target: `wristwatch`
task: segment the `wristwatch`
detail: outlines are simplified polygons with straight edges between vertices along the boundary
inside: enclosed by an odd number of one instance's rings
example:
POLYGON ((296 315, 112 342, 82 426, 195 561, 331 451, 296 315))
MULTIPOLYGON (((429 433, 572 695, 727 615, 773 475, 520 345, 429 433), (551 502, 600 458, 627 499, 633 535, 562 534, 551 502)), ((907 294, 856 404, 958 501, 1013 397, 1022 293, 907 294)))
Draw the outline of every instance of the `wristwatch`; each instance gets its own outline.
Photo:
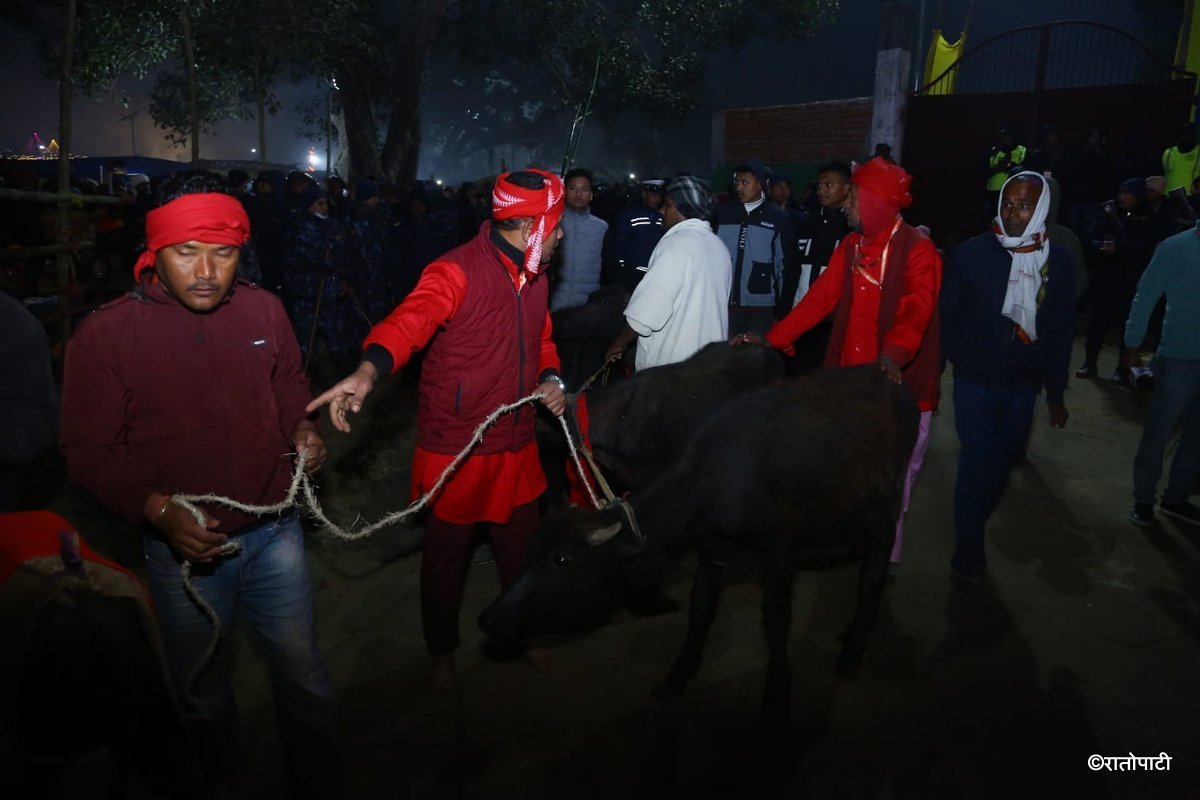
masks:
POLYGON ((557 384, 561 391, 566 392, 566 385, 562 378, 557 374, 552 373, 543 378, 542 382, 553 382, 557 384))

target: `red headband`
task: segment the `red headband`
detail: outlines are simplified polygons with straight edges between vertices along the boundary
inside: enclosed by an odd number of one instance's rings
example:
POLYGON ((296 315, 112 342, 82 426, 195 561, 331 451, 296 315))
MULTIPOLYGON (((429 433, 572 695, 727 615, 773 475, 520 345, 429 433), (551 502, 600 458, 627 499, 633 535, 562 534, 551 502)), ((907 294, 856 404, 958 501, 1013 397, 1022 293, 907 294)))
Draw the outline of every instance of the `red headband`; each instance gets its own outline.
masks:
POLYGON ((192 241, 241 247, 250 237, 250 221, 241 203, 231 195, 208 192, 184 195, 148 213, 146 219, 146 248, 133 267, 135 280, 146 269, 154 266, 158 250, 171 245, 192 241))
POLYGON ((912 178, 903 168, 880 157, 873 157, 854 171, 851 179, 852 183, 898 210, 904 209, 912 204, 913 199, 909 190, 912 178))
POLYGON ((496 178, 492 200, 493 218, 500 220, 524 217, 533 217, 533 230, 526 250, 524 268, 528 273, 537 274, 541 268, 541 256, 546 235, 556 228, 565 209, 564 198, 565 191, 562 180, 552 173, 535 169, 523 170, 537 174, 545 179, 543 187, 538 189, 527 189, 507 181, 510 173, 505 173, 496 178))

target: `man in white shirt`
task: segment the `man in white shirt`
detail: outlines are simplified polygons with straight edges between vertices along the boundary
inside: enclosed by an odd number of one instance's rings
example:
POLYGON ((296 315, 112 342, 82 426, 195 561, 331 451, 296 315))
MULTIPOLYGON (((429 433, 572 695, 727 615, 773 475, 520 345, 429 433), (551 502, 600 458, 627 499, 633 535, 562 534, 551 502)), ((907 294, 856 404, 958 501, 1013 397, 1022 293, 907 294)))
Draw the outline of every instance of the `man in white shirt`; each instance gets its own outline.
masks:
POLYGON ((712 230, 710 220, 715 204, 708 182, 694 176, 679 176, 669 182, 662 210, 665 233, 652 253, 645 278, 637 286, 625 310, 626 326, 609 347, 608 358, 614 360, 636 339, 637 343, 635 369, 641 370, 685 360, 707 344, 728 339, 728 300, 732 282, 732 265, 727 248, 712 230))

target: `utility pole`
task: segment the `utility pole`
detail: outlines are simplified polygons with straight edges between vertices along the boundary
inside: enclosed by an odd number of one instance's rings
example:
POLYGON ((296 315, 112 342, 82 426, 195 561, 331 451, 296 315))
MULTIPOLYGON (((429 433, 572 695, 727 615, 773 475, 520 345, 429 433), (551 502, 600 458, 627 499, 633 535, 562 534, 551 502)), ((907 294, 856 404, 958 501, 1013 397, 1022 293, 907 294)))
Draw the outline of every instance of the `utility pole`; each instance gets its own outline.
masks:
POLYGON ((130 155, 137 155, 136 138, 134 118, 139 114, 146 110, 145 108, 140 108, 120 117, 122 121, 128 120, 130 124, 131 142, 131 148, 130 155))
POLYGON ((909 2, 893 2, 882 5, 880 19, 880 35, 876 61, 874 97, 869 141, 864 149, 869 154, 877 142, 891 144, 893 158, 901 163, 908 92, 907 84, 913 56, 908 48, 912 46, 913 5, 909 2))
POLYGON ((331 177, 333 169, 332 152, 333 116, 333 106, 334 92, 339 90, 336 79, 332 76, 328 81, 327 106, 326 133, 326 182, 331 177))
POLYGON ((924 34, 926 27, 926 0, 920 0, 919 21, 918 19, 916 49, 913 56, 913 90, 920 89, 923 80, 925 52, 924 43, 924 34))
POLYGON ((70 191, 70 155, 72 136, 72 123, 71 110, 73 57, 76 38, 77 0, 65 0, 65 7, 62 60, 59 75, 59 105, 58 202, 56 212, 56 245, 63 249, 56 256, 56 288, 63 317, 61 329, 62 341, 66 341, 71 328, 70 305, 65 293, 71 281, 73 262, 71 254, 66 249, 70 239, 69 201, 70 191))

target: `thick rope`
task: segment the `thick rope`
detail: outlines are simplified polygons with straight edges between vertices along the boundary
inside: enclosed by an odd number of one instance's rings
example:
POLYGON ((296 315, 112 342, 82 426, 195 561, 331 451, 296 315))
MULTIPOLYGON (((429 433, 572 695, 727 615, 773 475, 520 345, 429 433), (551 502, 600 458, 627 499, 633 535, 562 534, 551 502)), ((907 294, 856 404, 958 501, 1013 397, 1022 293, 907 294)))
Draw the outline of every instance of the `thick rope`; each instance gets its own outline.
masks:
MULTIPOLYGON (((287 496, 278 503, 267 506, 248 505, 216 494, 198 495, 173 495, 170 501, 185 508, 203 525, 203 513, 193 504, 208 503, 256 515, 273 514, 297 505, 295 496, 303 490, 305 504, 310 515, 319 522, 326 531, 344 540, 351 541, 365 538, 383 528, 404 520, 424 509, 480 441, 486 431, 499 417, 524 405, 540 399, 541 395, 535 393, 513 403, 499 407, 478 425, 471 440, 443 471, 431 489, 404 509, 392 513, 364 528, 347 530, 337 525, 326 516, 317 497, 310 478, 304 470, 307 459, 303 453, 298 456, 294 474, 287 496)), ((572 459, 580 476, 585 477, 584 469, 564 418, 559 416, 559 421, 567 440, 572 459)), ((585 478, 585 484, 594 507, 598 508, 602 505, 585 478)))
POLYGON ((603 386, 607 381, 607 376, 614 362, 606 359, 603 364, 585 380, 575 394, 581 394, 587 391, 595 381, 603 375, 605 379, 601 382, 603 386))
MULTIPOLYGON (((205 525, 206 517, 196 504, 207 503, 258 516, 278 513, 297 505, 296 497, 302 490, 307 511, 328 532, 346 541, 362 539, 397 522, 402 521, 424 509, 480 441, 488 428, 501 416, 542 398, 540 394, 534 393, 515 402, 498 408, 478 425, 471 440, 443 471, 431 489, 404 509, 387 515, 375 523, 360 529, 343 529, 331 521, 324 513, 310 478, 305 469, 308 459, 305 453, 298 454, 292 482, 284 499, 272 505, 250 505, 216 494, 196 495, 176 494, 168 501, 186 509, 201 526, 205 525)), ((184 590, 214 626, 214 636, 204 655, 188 677, 185 686, 186 697, 191 698, 195 682, 214 656, 220 640, 220 622, 217 613, 198 591, 192 579, 192 563, 185 560, 181 566, 184 590)), ((566 437, 571 457, 595 508, 602 507, 586 476, 565 418, 560 415, 559 422, 566 437)), ((241 551, 241 542, 230 538, 217 552, 222 557, 234 556, 241 551)))
MULTIPOLYGON (((615 495, 598 466, 595 462, 590 449, 584 445, 581 449, 585 458, 589 465, 595 478, 606 498, 606 505, 611 505, 616 499, 615 495)), ((593 503, 598 509, 601 505, 596 502, 595 496, 592 495, 593 503)), ((590 484, 589 486, 589 494, 591 494, 590 484)))

